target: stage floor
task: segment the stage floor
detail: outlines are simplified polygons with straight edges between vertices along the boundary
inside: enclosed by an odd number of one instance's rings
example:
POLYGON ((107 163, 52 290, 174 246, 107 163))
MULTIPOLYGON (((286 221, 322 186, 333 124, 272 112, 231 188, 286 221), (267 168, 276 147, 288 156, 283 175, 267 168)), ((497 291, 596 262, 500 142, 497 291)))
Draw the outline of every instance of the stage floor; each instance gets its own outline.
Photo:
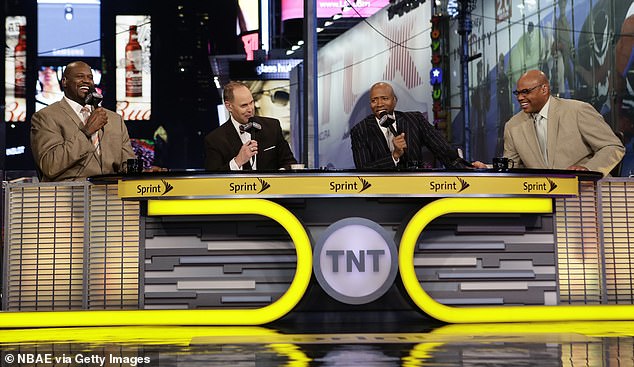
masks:
MULTIPOLYGON (((365 325, 361 331, 358 326, 334 325, 285 325, 277 328, 265 327, 114 327, 92 328, 18 329, 0 330, 1 366, 148 366, 186 366, 191 367, 224 366, 356 366, 602 366, 634 366, 634 322, 568 322, 554 323, 428 325, 419 331, 397 332, 399 325, 365 325)), ((401 329, 412 329, 411 325, 402 325, 401 329)))

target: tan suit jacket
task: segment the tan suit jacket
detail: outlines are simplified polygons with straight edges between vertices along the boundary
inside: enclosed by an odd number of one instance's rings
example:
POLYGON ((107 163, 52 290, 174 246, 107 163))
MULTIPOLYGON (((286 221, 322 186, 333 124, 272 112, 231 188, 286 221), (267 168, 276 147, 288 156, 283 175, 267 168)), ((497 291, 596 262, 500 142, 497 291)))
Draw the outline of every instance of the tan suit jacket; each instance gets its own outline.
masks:
POLYGON ((121 171, 122 163, 135 156, 131 146, 127 129, 120 115, 107 109, 108 123, 98 133, 100 141, 100 148, 101 154, 97 154, 93 143, 80 130, 82 122, 66 100, 63 99, 35 113, 31 120, 31 147, 36 164, 42 175, 42 181, 78 180, 97 175, 117 173, 121 171))
POLYGON ((544 161, 543 155, 539 148, 535 126, 532 116, 522 111, 513 116, 507 123, 504 130, 504 156, 514 161, 515 167, 520 167, 540 169, 565 169, 573 165, 583 166, 592 171, 602 172, 605 177, 621 160, 625 151, 623 144, 600 115, 590 104, 575 100, 555 98, 551 96, 547 122, 547 150, 548 162, 544 161))

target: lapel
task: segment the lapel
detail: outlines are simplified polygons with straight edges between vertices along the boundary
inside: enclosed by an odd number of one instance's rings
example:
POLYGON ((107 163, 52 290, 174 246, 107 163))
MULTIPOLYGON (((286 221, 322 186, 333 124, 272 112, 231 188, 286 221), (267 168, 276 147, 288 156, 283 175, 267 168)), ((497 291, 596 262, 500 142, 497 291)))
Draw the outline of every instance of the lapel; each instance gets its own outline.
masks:
MULTIPOLYGON (((66 115, 71 118, 72 121, 76 124, 78 129, 80 129, 83 127, 83 123, 77 114, 63 97, 60 101, 60 106, 66 115)), ((104 153, 107 149, 104 149, 103 137, 103 133, 100 129, 97 133, 99 137, 100 150, 100 154, 97 154, 96 149, 92 154, 101 167, 104 153)), ((104 130, 106 128, 104 125, 104 130)))
POLYGON ((540 168, 547 168, 542 154, 539 148, 539 144, 536 133, 534 120, 530 114, 524 113, 522 116, 523 120, 521 124, 523 133, 527 144, 532 154, 536 157, 535 161, 540 163, 540 168))
POLYGON ((366 119, 368 126, 368 141, 374 141, 379 142, 380 140, 379 146, 383 151, 382 155, 390 153, 386 138, 382 131, 379 127, 373 114, 366 119))
POLYGON ((231 119, 230 119, 224 123, 223 126, 225 129, 225 134, 227 138, 228 143, 232 152, 231 154, 236 154, 240 149, 242 145, 242 141, 238 133, 235 129, 231 119))
POLYGON ((556 155, 557 147, 557 142, 559 123, 560 113, 559 101, 556 97, 551 97, 550 100, 547 123, 547 134, 548 168, 554 167, 554 163, 556 155))

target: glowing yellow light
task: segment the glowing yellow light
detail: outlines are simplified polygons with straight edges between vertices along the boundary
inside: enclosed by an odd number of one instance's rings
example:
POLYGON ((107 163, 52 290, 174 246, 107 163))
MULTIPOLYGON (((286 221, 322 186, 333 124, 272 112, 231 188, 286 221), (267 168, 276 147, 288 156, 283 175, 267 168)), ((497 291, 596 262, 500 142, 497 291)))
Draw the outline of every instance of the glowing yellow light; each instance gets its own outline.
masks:
POLYGON ((453 307, 444 305, 431 298, 422 288, 416 276, 413 263, 415 247, 420 234, 427 225, 434 219, 442 215, 452 213, 552 213, 552 200, 547 198, 446 198, 437 200, 427 205, 418 211, 406 226, 401 241, 399 249, 399 264, 401 277, 407 292, 419 308, 429 315, 439 320, 454 323, 512 322, 559 321, 614 320, 632 320, 634 316, 634 305, 570 305, 548 306, 494 306, 472 307, 453 307))
POLYGON ((295 246, 297 256, 296 273, 288 289, 278 300, 267 306, 256 309, 188 310, 166 310, 66 311, 0 312, 0 328, 33 327, 145 325, 258 325, 274 321, 289 312, 299 301, 305 293, 312 274, 312 250, 308 235, 299 220, 285 208, 271 201, 258 199, 209 199, 205 200, 176 200, 148 201, 148 215, 203 215, 226 214, 258 214, 275 220, 287 230, 295 246))

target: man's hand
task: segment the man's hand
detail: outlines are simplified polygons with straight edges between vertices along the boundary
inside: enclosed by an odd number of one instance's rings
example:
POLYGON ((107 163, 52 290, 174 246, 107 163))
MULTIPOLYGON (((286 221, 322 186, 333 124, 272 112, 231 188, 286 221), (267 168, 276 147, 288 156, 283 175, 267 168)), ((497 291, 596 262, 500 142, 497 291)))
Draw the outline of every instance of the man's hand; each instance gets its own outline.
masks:
POLYGON ((580 166, 572 165, 567 168, 567 170, 584 171, 588 171, 588 168, 584 167, 585 166, 580 166))
POLYGON ((89 137, 99 130, 103 128, 108 122, 107 115, 105 109, 99 107, 95 110, 94 110, 88 118, 81 131, 88 137, 89 137))
POLYGON ((239 166, 241 166, 248 162, 251 158, 257 154, 258 150, 258 144, 256 140, 250 140, 242 146, 238 154, 234 159, 239 166))
POLYGON ((400 159, 403 154, 405 153, 405 148, 406 150, 407 146, 404 132, 399 135, 394 137, 392 141, 394 146, 394 150, 392 154, 393 158, 396 159, 400 159))
POLYGON ((485 163, 478 161, 473 161, 475 162, 471 162, 471 163, 474 168, 483 169, 490 168, 485 163))

